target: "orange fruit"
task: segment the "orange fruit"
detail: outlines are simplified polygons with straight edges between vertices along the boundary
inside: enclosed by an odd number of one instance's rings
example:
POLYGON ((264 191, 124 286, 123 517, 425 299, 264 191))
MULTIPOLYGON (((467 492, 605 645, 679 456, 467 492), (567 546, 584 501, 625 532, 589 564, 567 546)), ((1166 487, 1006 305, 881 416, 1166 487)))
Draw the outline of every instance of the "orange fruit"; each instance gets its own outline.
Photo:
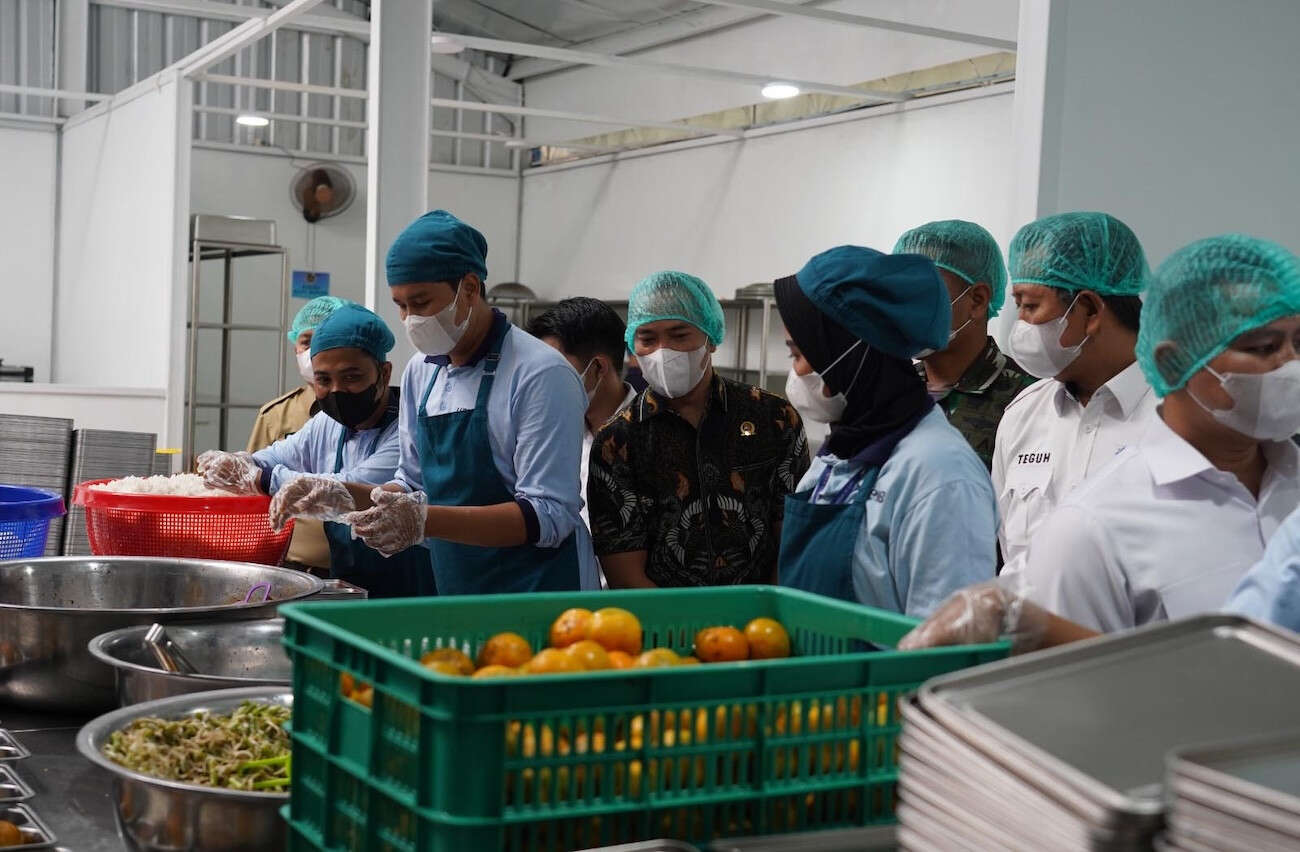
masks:
POLYGON ((676 653, 669 649, 663 648, 656 648, 644 652, 636 658, 634 666, 640 668, 646 668, 676 666, 680 663, 680 659, 676 653))
POLYGON ((762 617, 751 620, 745 627, 744 635, 749 645, 751 659, 768 659, 789 657, 791 653, 791 646, 789 634, 779 622, 771 618, 762 617))
POLYGON ((481 667, 496 665, 502 666, 517 667, 527 662, 533 655, 531 647, 527 640, 519 634, 511 632, 503 632, 490 637, 478 653, 477 664, 481 667))
POLYGON ((611 664, 611 668, 618 669, 624 669, 631 668, 636 659, 626 652, 616 650, 606 653, 611 664))
POLYGON ((366 707, 373 707, 373 701, 374 691, 372 686, 367 684, 361 686, 352 692, 350 699, 366 707))
POLYGON ((588 638, 589 627, 594 614, 589 610, 582 608, 571 608, 564 611, 553 623, 549 632, 549 640, 552 647, 557 648, 564 648, 577 642, 588 638))
POLYGON ((623 651, 632 656, 640 653, 642 646, 642 628, 638 619, 631 612, 620 608, 610 607, 597 610, 592 616, 587 637, 599 643, 608 651, 623 651))
POLYGON ((500 664, 491 664, 483 667, 475 671, 472 677, 477 678, 503 677, 510 676, 517 676, 521 674, 520 669, 500 664))
POLYGON ((742 632, 731 626, 716 626, 703 629, 695 635, 695 654, 701 661, 706 663, 735 661, 748 659, 750 654, 748 642, 742 632))
POLYGON ((350 697, 356 686, 354 678, 350 673, 345 672, 340 674, 340 692, 345 697, 350 697))
POLYGON ((466 654, 456 648, 442 648, 425 652, 420 659, 420 663, 427 668, 449 674, 471 675, 475 669, 473 663, 466 654))
POLYGON ((565 649, 565 653, 577 661, 584 670, 600 670, 613 668, 609 653, 597 642, 590 640, 581 640, 565 649))
POLYGON ((549 648, 541 651, 523 666, 524 671, 529 674, 569 673, 583 671, 579 661, 562 650, 549 648))
POLYGON ((700 664, 700 660, 692 655, 690 656, 682 657, 679 661, 678 665, 696 665, 700 664))

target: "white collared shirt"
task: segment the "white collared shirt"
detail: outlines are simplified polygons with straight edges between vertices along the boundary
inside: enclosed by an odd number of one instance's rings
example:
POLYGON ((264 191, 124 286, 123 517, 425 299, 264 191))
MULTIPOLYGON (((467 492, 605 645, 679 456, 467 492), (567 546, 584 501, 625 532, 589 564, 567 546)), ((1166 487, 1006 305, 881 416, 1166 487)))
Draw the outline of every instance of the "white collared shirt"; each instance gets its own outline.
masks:
POLYGON ((1007 572, 1017 571, 1036 529, 1067 494, 1141 437, 1156 407, 1156 397, 1135 362, 1097 389, 1085 407, 1074 398, 1063 383, 1048 378, 1026 388, 1006 409, 998 426, 991 473, 999 511, 999 540, 1007 572))
POLYGON ((1038 531, 1022 565, 1030 599, 1067 618, 1094 629, 1111 631, 1220 609, 1242 576, 1263 556, 1267 541, 1300 503, 1300 449, 1290 441, 1262 443, 1267 465, 1258 501, 1235 475, 1215 468, 1199 451, 1171 430, 1157 414, 1140 440, 1064 499, 1038 531))
MULTIPOLYGON (((587 501, 587 486, 591 448, 594 442, 594 434, 589 427, 585 427, 580 465, 580 478, 582 491, 583 503, 580 515, 584 524, 590 530, 587 501)), ((616 416, 630 406, 637 396, 637 391, 629 385, 624 383, 626 391, 625 396, 610 419, 616 416)))

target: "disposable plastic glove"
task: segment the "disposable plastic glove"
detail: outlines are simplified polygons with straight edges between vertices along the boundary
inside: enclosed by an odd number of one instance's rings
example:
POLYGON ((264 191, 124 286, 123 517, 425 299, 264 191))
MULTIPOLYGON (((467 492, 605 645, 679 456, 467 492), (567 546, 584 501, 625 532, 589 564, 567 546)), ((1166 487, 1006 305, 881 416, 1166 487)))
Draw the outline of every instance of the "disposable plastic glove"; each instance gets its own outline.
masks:
POLYGON ((422 542, 425 537, 424 531, 426 519, 426 498, 423 492, 408 493, 388 491, 378 487, 371 492, 372 507, 363 511, 353 512, 340 520, 352 526, 354 536, 363 540, 365 544, 387 558, 422 542))
POLYGON ((262 474, 261 470, 253 460, 252 455, 246 452, 229 453, 221 451, 209 450, 199 455, 196 461, 198 469, 208 487, 224 490, 237 494, 261 494, 260 482, 262 474))
POLYGON ((1023 653, 1041 648, 1049 619, 1047 611, 1027 600, 1028 587, 1021 574, 1012 574, 962 589, 954 593, 925 621, 903 637, 898 646, 900 651, 941 646, 990 643, 1007 636, 1013 641, 1012 653, 1023 653))
POLYGON ((282 486, 272 499, 268 514, 273 529, 280 532, 290 517, 304 517, 322 520, 340 520, 343 515, 355 511, 355 504, 348 490, 343 483, 327 477, 308 475, 293 479, 282 486))

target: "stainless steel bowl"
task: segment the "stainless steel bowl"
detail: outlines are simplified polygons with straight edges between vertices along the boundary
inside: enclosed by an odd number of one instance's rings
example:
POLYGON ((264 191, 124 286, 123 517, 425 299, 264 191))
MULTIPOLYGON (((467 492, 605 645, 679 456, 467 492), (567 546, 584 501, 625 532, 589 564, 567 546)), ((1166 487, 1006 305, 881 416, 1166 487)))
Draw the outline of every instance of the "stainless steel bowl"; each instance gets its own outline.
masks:
POLYGON ((307 597, 321 591, 323 581, 300 571, 256 564, 198 560, 124 557, 60 557, 0 562, 0 700, 36 709, 92 711, 115 707, 113 670, 94 658, 86 647, 95 636, 122 627, 154 623, 233 621, 273 617, 279 604, 307 597), (252 586, 270 582, 271 602, 247 604, 242 602, 252 586))
POLYGON ((90 655, 114 669, 118 705, 123 706, 179 695, 212 690, 257 686, 287 686, 291 683, 292 665, 282 646, 283 619, 201 624, 173 624, 166 628, 166 636, 196 670, 192 673, 169 671, 162 667, 145 638, 151 626, 126 627, 102 634, 89 642, 90 655))
POLYGON ((112 792, 119 830, 128 850, 135 852, 244 852, 248 850, 277 850, 286 848, 286 826, 278 810, 289 801, 288 793, 259 793, 200 786, 150 777, 123 767, 104 756, 101 750, 110 735, 140 717, 180 718, 201 711, 229 713, 246 700, 292 705, 292 692, 282 687, 256 687, 188 694, 130 706, 103 715, 83 726, 76 739, 77 749, 88 760, 112 774, 112 792))

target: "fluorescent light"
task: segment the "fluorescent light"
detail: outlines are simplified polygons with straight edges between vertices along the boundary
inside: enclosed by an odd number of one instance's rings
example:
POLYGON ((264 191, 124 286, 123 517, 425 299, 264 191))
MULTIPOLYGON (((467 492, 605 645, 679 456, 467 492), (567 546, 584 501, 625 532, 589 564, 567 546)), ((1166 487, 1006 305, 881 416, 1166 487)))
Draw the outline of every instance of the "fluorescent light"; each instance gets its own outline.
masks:
POLYGON ((762 96, 769 99, 785 99, 800 95, 800 89, 795 85, 784 83, 773 82, 764 86, 761 91, 762 96))
POLYGON ((270 120, 263 116, 252 114, 241 114, 236 117, 235 121, 239 125, 247 127, 264 127, 270 125, 270 120))
POLYGON ((451 55, 463 52, 465 48, 463 44, 448 36, 439 34, 434 34, 431 39, 431 52, 435 54, 451 55))

